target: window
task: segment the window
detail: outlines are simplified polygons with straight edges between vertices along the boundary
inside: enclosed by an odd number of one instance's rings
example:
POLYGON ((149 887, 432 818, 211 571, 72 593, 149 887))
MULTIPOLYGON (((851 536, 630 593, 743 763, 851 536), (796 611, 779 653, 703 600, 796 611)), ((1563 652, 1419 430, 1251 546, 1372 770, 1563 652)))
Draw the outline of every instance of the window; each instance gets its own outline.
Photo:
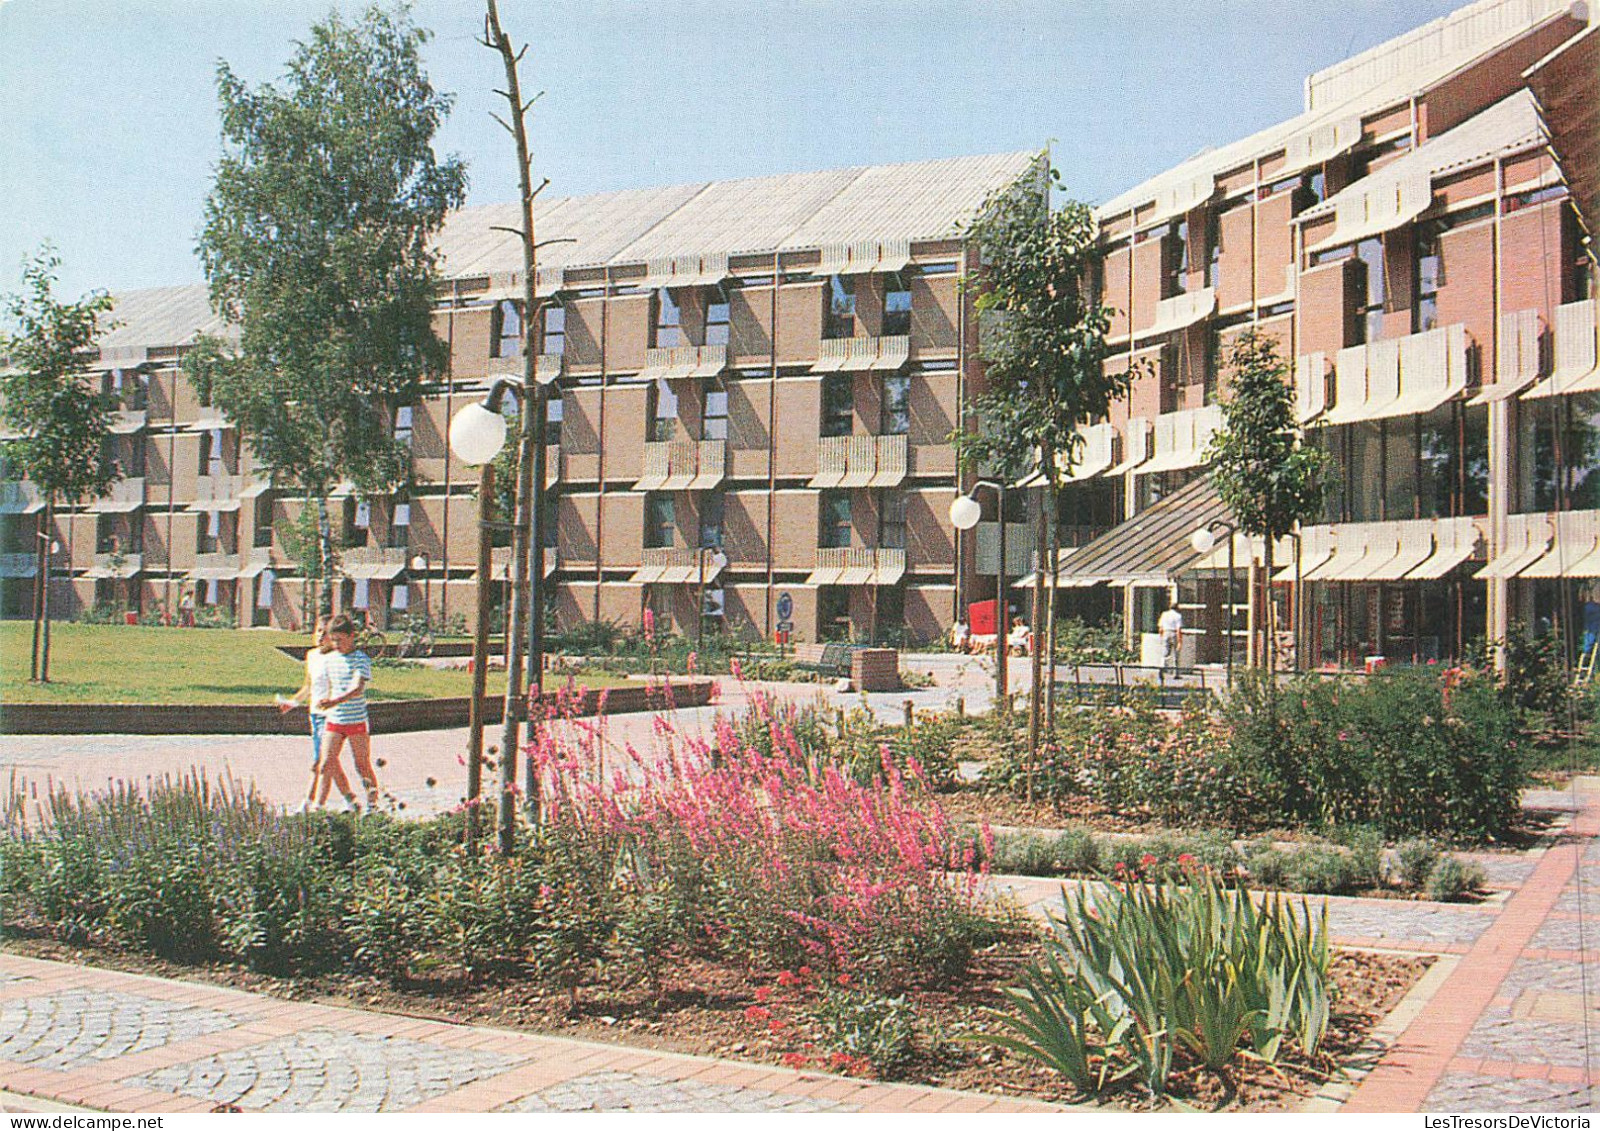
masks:
POLYGON ((1436 222, 1421 222, 1416 227, 1416 244, 1415 253, 1416 273, 1413 309, 1413 333, 1434 329, 1438 324, 1437 294, 1444 281, 1444 270, 1441 254, 1440 240, 1441 228, 1436 222))
POLYGON ((728 433, 728 394, 725 389, 716 387, 707 387, 704 394, 704 409, 702 417, 702 438, 706 440, 726 440, 728 433))
POLYGON ((546 400, 545 433, 544 442, 548 447, 559 446, 561 439, 561 432, 564 415, 564 402, 558 391, 553 390, 546 400))
POLYGON ((553 495, 547 493, 543 496, 540 523, 539 527, 540 543, 544 548, 555 549, 559 546, 558 501, 553 495))
POLYGON ((1219 286, 1221 254, 1223 250, 1220 217, 1218 211, 1210 211, 1207 216, 1207 265, 1206 272, 1207 286, 1213 288, 1219 286))
POLYGON ((409 541, 409 528, 411 517, 411 507, 409 502, 396 501, 393 506, 393 516, 389 531, 388 544, 389 548, 403 548, 407 546, 409 541))
POLYGON ((206 578, 202 596, 199 603, 204 607, 214 607, 219 604, 220 588, 219 579, 213 578, 206 578))
POLYGON ((724 286, 739 287, 746 288, 771 286, 774 282, 774 276, 768 274, 764 275, 757 275, 735 276, 725 281, 724 286))
POLYGON ((201 432, 200 454, 198 473, 202 476, 220 476, 224 474, 222 429, 211 429, 201 432))
POLYGON ((1189 226, 1186 219, 1175 223, 1169 228, 1167 240, 1164 249, 1164 275, 1162 297, 1171 297, 1187 292, 1190 261, 1188 241, 1189 237, 1189 226))
POLYGON ((821 435, 825 437, 847 436, 853 432, 853 376, 846 374, 825 376, 822 385, 821 435))
POLYGON ((900 273, 886 276, 885 285, 882 336, 908 336, 911 328, 912 297, 909 287, 900 273))
POLYGON ((723 530, 725 497, 721 491, 704 494, 701 499, 699 545, 701 549, 721 548, 723 544, 723 530))
POLYGON ((827 548, 848 548, 851 544, 852 529, 851 516, 851 502, 848 492, 828 491, 822 493, 819 505, 820 524, 819 533, 819 546, 827 548))
POLYGON ((651 408, 648 433, 648 440, 652 442, 667 442, 673 439, 676 429, 678 410, 677 397, 665 378, 658 378, 652 387, 651 396, 651 408))
POLYGON ((512 300, 502 300, 494 307, 491 319, 491 356, 499 358, 514 357, 520 354, 523 329, 523 321, 519 304, 512 300))
POLYGON ((1373 146, 1356 154, 1351 163, 1351 182, 1357 181, 1367 176, 1373 168, 1382 164, 1385 158, 1408 151, 1411 147, 1411 136, 1402 135, 1373 146))
POLYGON ((409 584, 403 581, 397 581, 391 584, 390 593, 390 609, 397 612, 406 611, 409 607, 409 584))
POLYGON ((1222 355, 1221 328, 1213 324, 1206 330, 1206 354, 1204 360, 1203 387, 1203 403, 1208 406, 1218 403, 1222 355))
POLYGON ((365 610, 370 608, 370 581, 366 578, 359 578, 354 580, 350 604, 352 609, 365 610))
POLYGON ((197 529, 197 539, 196 552, 200 554, 215 554, 221 551, 221 512, 216 510, 205 511, 197 529))
POLYGON ((650 345, 655 348, 673 348, 681 345, 680 311, 668 288, 663 287, 657 289, 652 300, 652 329, 650 345))
POLYGON ((907 498, 905 494, 898 492, 885 492, 882 497, 881 520, 878 543, 880 547, 894 549, 904 549, 906 545, 906 526, 907 498))
POLYGON ((1507 196, 1503 203, 1503 212, 1509 214, 1550 201, 1566 198, 1568 191, 1565 185, 1553 185, 1518 193, 1507 196))
POLYGON ((402 406, 397 408, 395 417, 394 438, 397 442, 409 448, 411 446, 413 431, 413 408, 409 406, 402 406))
POLYGON ((851 338, 856 335, 856 303, 853 277, 834 275, 829 279, 828 306, 824 321, 823 337, 830 340, 851 338))
POLYGON ((1313 204, 1319 204, 1326 200, 1327 196, 1326 181, 1326 173, 1320 170, 1310 175, 1309 186, 1313 204))
POLYGON ((257 579, 256 600, 256 608, 262 610, 270 610, 273 603, 273 594, 275 582, 275 572, 268 569, 262 572, 257 579))
POLYGON ((818 638, 825 640, 849 640, 851 636, 850 603, 850 589, 836 586, 826 586, 818 591, 818 638))
POLYGON ((546 355, 559 355, 564 353, 565 329, 565 307, 559 304, 544 306, 542 314, 542 353, 546 355))
POLYGON ((646 495, 644 536, 646 548, 656 549, 672 547, 675 537, 675 517, 673 500, 670 495, 651 493, 646 495))
POLYGON ((917 271, 926 276, 955 274, 960 266, 954 260, 945 262, 923 263, 917 264, 917 271))
POLYGON ((121 541, 116 529, 117 521, 114 516, 102 514, 96 517, 96 552, 102 554, 110 554, 121 550, 121 541))
POLYGON ((264 495, 257 498, 254 521, 253 548, 271 548, 273 531, 272 520, 272 506, 268 496, 264 495))
POLYGON ((729 342, 730 320, 730 305, 727 293, 721 287, 709 289, 705 315, 703 345, 725 345, 729 342))
POLYGON ((1384 253, 1384 246, 1381 238, 1374 238, 1361 241, 1356 246, 1356 255, 1363 263, 1364 289, 1364 304, 1360 310, 1361 342, 1372 342, 1382 340, 1384 336, 1383 316, 1386 295, 1384 253))
POLYGON ((726 602, 725 592, 721 585, 709 585, 704 589, 702 603, 702 616, 706 623, 705 627, 714 631, 722 628, 725 616, 726 602))
POLYGON ((909 431, 909 376, 904 374, 892 374, 883 378, 883 392, 880 435, 906 435, 909 431))

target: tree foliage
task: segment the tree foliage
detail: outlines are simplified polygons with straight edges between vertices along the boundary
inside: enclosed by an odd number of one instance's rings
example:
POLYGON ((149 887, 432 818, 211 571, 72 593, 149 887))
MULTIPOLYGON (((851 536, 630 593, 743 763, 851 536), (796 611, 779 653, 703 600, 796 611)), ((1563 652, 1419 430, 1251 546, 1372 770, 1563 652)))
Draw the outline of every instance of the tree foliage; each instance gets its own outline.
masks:
POLYGON ((1242 334, 1229 351, 1227 360, 1231 370, 1228 395, 1222 402, 1224 426, 1213 435, 1207 455, 1213 484, 1235 517, 1241 532, 1273 541, 1288 535, 1297 524, 1314 518, 1322 511, 1328 486, 1328 458, 1322 450, 1305 444, 1296 426, 1293 393, 1275 340, 1252 329, 1242 334))
POLYGON ((1015 479, 1041 460, 1053 487, 1061 487, 1082 445, 1081 428, 1105 416, 1111 404, 1127 393, 1129 375, 1104 373, 1109 310, 1095 301, 1094 273, 1100 258, 1095 220, 1089 206, 1072 200, 1052 212, 1043 184, 1020 182, 992 196, 970 229, 985 265, 981 291, 976 300, 989 388, 971 401, 978 431, 957 433, 954 437, 966 465, 987 465, 1006 479, 1015 479))
POLYGON ((0 350, 9 360, 0 370, 0 422, 17 437, 0 442, 0 453, 14 475, 31 480, 49 500, 69 504, 106 493, 119 474, 102 453, 111 433, 112 403, 87 383, 86 371, 100 333, 110 328, 111 297, 99 290, 74 303, 60 302, 52 293, 61 259, 48 245, 23 267, 24 292, 8 296, 5 307, 13 331, 0 337, 0 350))
POLYGON ((407 451, 393 436, 394 409, 418 400, 426 382, 444 371, 448 353, 430 324, 438 273, 430 238, 465 197, 466 172, 459 160, 437 158, 431 144, 453 100, 432 88, 419 53, 429 34, 411 23, 407 11, 373 7, 352 24, 333 12, 297 47, 281 85, 248 86, 221 62, 217 78, 223 145, 198 244, 215 310, 240 328, 236 349, 218 340, 203 340, 185 361, 189 373, 242 429, 256 457, 278 480, 297 483, 322 513, 330 487, 347 478, 365 495, 392 489, 406 478, 407 451))

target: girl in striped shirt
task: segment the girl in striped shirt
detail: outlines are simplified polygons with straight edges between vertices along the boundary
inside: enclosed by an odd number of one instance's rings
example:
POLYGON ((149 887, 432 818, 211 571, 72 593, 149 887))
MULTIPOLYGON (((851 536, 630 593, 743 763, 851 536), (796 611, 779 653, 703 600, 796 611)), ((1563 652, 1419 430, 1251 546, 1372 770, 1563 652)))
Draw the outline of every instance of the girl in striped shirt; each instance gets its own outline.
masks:
POLYGON ((366 787, 368 809, 376 808, 379 798, 379 787, 371 761, 369 721, 365 690, 372 680, 371 659, 355 646, 355 628, 349 616, 334 617, 328 629, 335 650, 326 655, 323 663, 330 693, 318 705, 326 714, 322 763, 323 783, 321 798, 325 802, 336 775, 344 777, 338 762, 340 752, 348 739, 357 771, 366 787))

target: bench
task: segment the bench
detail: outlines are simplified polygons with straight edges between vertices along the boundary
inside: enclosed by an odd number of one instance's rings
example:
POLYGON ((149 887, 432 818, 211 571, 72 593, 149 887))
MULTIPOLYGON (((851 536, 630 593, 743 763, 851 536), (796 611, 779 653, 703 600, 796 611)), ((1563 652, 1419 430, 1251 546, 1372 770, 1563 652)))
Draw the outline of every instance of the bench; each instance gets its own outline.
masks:
POLYGON ((826 644, 796 644, 793 649, 793 663, 800 670, 812 671, 831 678, 848 678, 851 674, 851 654, 856 648, 850 644, 830 643, 826 644))

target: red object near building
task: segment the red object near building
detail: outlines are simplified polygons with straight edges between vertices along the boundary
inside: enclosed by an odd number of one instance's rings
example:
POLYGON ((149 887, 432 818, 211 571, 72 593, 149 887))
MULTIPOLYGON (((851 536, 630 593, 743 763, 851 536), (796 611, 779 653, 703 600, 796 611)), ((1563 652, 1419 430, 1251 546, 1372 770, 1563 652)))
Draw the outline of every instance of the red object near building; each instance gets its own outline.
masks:
POLYGON ((970 633, 975 636, 993 636, 997 634, 996 626, 997 620, 997 601, 992 599, 986 601, 971 603, 968 607, 968 625, 970 633))

